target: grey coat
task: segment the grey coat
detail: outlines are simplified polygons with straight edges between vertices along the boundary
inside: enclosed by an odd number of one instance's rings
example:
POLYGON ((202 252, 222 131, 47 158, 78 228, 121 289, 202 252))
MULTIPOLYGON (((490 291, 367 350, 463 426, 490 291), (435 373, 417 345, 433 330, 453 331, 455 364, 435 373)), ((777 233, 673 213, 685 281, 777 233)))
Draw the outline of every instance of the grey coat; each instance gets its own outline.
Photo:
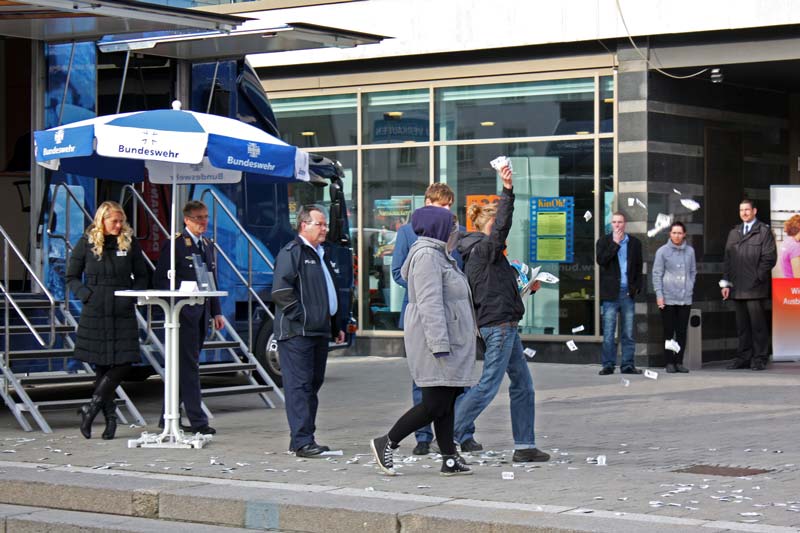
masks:
POLYGON ((419 237, 410 250, 401 270, 401 276, 408 282, 408 302, 404 323, 404 339, 408 362, 412 377, 419 387, 443 386, 454 387, 472 386, 478 382, 474 374, 477 329, 470 290, 466 276, 457 268, 456 262, 446 251, 444 242, 425 237, 419 237), (449 355, 437 358, 432 354, 449 351, 449 355))
POLYGON ((652 275, 653 285, 657 298, 664 298, 666 305, 688 305, 692 303, 693 292, 696 276, 696 263, 694 249, 684 241, 680 246, 676 245, 670 240, 657 250, 652 269, 652 275))

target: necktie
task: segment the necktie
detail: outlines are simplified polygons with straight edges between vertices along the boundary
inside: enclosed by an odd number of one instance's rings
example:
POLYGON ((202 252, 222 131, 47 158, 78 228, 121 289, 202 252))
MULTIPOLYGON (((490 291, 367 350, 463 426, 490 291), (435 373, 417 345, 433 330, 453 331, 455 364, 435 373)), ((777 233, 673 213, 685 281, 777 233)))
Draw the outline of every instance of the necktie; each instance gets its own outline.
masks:
POLYGON ((202 237, 198 239, 197 244, 198 248, 200 252, 201 256, 204 256, 204 246, 202 237))
POLYGON ((746 224, 744 227, 744 231, 743 234, 746 235, 749 233, 750 227, 750 226, 746 224))

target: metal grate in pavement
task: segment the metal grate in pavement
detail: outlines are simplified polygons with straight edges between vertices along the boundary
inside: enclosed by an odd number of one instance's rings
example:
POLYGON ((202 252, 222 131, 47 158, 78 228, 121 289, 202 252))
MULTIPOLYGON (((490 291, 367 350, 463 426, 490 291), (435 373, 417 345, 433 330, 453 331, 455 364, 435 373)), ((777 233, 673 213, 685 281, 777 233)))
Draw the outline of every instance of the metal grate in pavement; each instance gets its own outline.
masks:
POLYGON ((772 472, 772 470, 764 469, 751 468, 733 467, 717 465, 706 465, 700 464, 672 471, 678 473, 687 473, 705 475, 736 477, 752 476, 772 472))

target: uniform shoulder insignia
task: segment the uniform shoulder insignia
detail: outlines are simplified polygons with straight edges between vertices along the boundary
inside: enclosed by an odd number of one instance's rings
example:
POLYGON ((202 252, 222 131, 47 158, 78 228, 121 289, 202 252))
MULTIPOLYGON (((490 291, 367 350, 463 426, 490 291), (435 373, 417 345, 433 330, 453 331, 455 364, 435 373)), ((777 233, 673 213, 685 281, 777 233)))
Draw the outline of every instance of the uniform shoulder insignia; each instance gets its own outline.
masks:
POLYGON ((189 237, 185 237, 185 246, 188 248, 192 246, 192 239, 189 237))
POLYGON ((176 238, 181 237, 182 234, 180 233, 176 233, 175 236, 176 238))
POLYGON ((286 250, 290 250, 297 246, 298 245, 297 241, 293 240, 288 243, 287 244, 285 247, 286 250))

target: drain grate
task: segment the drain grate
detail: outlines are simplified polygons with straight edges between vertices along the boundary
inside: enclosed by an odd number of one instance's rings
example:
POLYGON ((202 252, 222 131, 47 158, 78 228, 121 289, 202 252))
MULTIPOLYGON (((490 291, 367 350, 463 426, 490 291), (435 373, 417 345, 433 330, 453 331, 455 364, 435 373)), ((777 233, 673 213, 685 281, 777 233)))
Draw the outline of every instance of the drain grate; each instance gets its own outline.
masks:
POLYGON ((737 477, 752 476, 772 472, 772 470, 751 468, 733 467, 717 465, 704 465, 693 465, 689 467, 672 471, 678 473, 687 473, 703 475, 737 477))

